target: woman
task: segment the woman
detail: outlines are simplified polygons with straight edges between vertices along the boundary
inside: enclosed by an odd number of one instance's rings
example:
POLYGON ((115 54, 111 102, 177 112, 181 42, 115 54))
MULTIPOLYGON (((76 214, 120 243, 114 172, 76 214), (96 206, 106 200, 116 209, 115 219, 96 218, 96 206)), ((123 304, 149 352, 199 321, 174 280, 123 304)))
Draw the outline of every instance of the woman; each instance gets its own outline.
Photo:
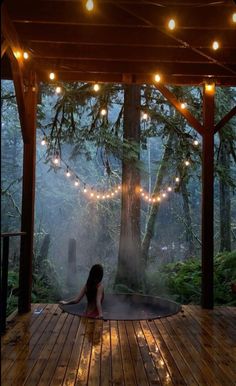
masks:
POLYGON ((102 304, 104 296, 104 290, 103 286, 101 282, 103 277, 103 268, 100 264, 92 265, 87 281, 85 285, 81 290, 77 297, 67 301, 62 301, 59 303, 64 305, 69 304, 76 304, 80 302, 82 298, 86 295, 87 299, 87 307, 86 311, 85 316, 89 317, 98 318, 103 318, 102 311, 102 304))

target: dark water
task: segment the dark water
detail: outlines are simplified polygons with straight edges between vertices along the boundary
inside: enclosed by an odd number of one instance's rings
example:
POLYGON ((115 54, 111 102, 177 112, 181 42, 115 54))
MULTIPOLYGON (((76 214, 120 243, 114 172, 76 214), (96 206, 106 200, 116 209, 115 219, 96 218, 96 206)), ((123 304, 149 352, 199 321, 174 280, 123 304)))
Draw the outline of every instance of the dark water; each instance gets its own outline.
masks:
MULTIPOLYGON (((181 310, 181 306, 175 302, 165 299, 157 297, 145 296, 137 294, 106 294, 102 307, 103 309, 103 318, 107 320, 144 320, 155 319, 171 315, 176 313, 181 310)), ((73 305, 62 305, 61 308, 66 312, 81 316, 84 314, 86 307, 86 301, 82 301, 81 303, 73 305)))

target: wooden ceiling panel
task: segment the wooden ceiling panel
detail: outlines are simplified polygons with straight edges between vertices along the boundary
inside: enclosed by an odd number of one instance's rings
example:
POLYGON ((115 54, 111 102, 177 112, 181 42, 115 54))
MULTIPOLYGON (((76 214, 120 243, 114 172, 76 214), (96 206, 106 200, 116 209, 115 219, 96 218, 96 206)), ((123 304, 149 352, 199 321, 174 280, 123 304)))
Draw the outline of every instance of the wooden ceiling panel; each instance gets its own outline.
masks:
POLYGON ((100 79, 100 81, 120 81, 124 80, 124 74, 134 81, 139 81, 152 78, 154 72, 162 72, 166 82, 174 81, 178 84, 186 84, 201 83, 206 77, 213 76, 219 84, 235 84, 236 70, 236 24, 232 20, 232 15, 236 10, 233 0, 136 0, 94 0, 95 7, 93 12, 87 12, 85 8, 85 0, 24 0, 17 2, 13 0, 6 0, 4 2, 21 46, 30 53, 30 63, 39 73, 44 80, 48 71, 54 71, 61 75, 63 79, 73 81, 85 79, 90 80, 100 79), (176 28, 172 31, 168 30, 166 25, 169 18, 176 18, 176 28), (219 41, 220 49, 214 52, 211 47, 214 40, 219 41))

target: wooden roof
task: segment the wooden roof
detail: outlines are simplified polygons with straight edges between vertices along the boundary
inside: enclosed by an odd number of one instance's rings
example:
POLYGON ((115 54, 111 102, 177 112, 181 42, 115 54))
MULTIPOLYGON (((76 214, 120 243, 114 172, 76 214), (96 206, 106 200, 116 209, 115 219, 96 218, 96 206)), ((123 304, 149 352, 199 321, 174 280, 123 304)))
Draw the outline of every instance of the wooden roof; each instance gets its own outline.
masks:
MULTIPOLYGON (((17 34, 21 47, 30 53, 30 61, 37 71, 40 80, 48 80, 48 73, 54 71, 58 80, 67 81, 90 81, 154 83, 154 73, 162 74, 162 79, 165 84, 200 84, 211 76, 219 85, 236 85, 236 25, 231 18, 236 9, 234 1, 230 0, 219 1, 214 0, 94 0, 94 10, 89 13, 85 7, 86 1, 74 0, 5 0, 4 4, 17 34), (168 29, 167 24, 172 17, 176 22, 176 28, 172 31, 168 29), (215 52, 212 48, 212 44, 215 39, 219 42, 220 48, 215 52)), ((3 69, 3 76, 7 69, 7 64, 3 69)))

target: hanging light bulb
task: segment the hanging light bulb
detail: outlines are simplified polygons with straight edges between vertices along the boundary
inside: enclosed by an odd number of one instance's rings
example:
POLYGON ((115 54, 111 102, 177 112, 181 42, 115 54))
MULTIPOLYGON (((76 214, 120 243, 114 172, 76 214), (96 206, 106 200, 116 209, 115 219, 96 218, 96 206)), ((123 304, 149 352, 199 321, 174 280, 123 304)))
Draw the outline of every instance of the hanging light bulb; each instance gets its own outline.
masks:
POLYGON ((68 178, 72 175, 71 174, 68 167, 67 166, 66 175, 68 178))
POLYGON ((96 83, 96 85, 95 83, 93 87, 94 91, 97 91, 95 92, 99 91, 100 87, 99 84, 96 83))
POLYGON ((182 108, 180 109, 185 109, 187 107, 187 103, 183 102, 184 103, 181 103, 180 107, 182 108))
POLYGON ((57 86, 55 90, 56 93, 59 94, 61 93, 62 89, 60 86, 57 86))
POLYGON ((212 44, 213 51, 214 50, 218 50, 219 48, 219 42, 218 41, 214 41, 212 44))
POLYGON ((163 192, 162 197, 166 197, 166 193, 164 193, 163 192))
POLYGON ((104 116, 107 114, 107 110, 106 109, 102 109, 101 111, 101 115, 104 116))
POLYGON ((173 190, 171 189, 173 188, 169 187, 166 189, 170 192, 173 190))
POLYGON ((198 146, 199 144, 198 140, 194 140, 193 143, 194 146, 198 146))
POLYGON ((168 23, 168 27, 170 30, 174 30, 176 26, 176 24, 174 19, 170 19, 168 23))
POLYGON ((156 74, 154 78, 156 82, 160 82, 161 81, 161 77, 160 74, 156 74))
POLYGON ((209 93, 214 93, 215 86, 214 83, 208 83, 206 84, 205 85, 205 91, 209 93))
POLYGON ((143 113, 142 118, 143 120, 147 120, 148 118, 148 114, 147 113, 143 113))
POLYGON ((56 73, 52 72, 49 74, 49 78, 52 80, 56 79, 55 78, 55 74, 56 73))
POLYGON ((59 155, 57 154, 56 154, 53 159, 54 160, 52 160, 55 165, 59 165, 60 161, 59 155))
POLYGON ((23 58, 26 60, 29 59, 29 55, 28 52, 25 51, 23 54, 23 58))
POLYGON ((94 5, 93 0, 87 0, 86 4, 86 8, 88 11, 92 11, 94 7, 94 5))
POLYGON ((179 176, 178 178, 177 176, 175 179, 176 182, 179 182, 180 180, 179 176))
POLYGON ((41 145, 44 146, 45 146, 47 142, 46 141, 45 136, 41 141, 41 145))
POLYGON ((75 186, 79 186, 79 182, 77 178, 74 183, 75 186))
POLYGON ((184 162, 186 166, 189 166, 190 165, 190 161, 188 160, 187 160, 184 162))

